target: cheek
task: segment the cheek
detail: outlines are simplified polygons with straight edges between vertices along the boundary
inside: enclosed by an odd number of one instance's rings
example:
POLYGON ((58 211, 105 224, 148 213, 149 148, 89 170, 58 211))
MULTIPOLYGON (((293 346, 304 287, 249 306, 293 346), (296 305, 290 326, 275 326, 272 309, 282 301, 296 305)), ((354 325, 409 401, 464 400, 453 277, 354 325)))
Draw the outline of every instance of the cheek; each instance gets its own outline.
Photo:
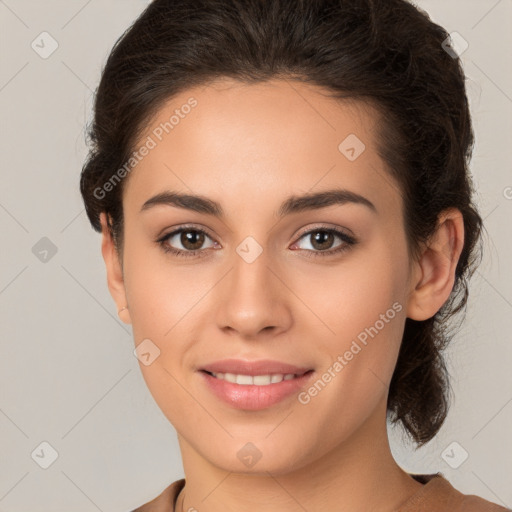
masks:
POLYGON ((350 436, 373 412, 378 405, 385 403, 384 398, 390 383, 396 363, 403 331, 405 309, 396 293, 392 279, 380 279, 378 287, 367 286, 372 282, 358 288, 353 288, 351 293, 339 297, 335 305, 328 311, 324 310, 326 321, 336 334, 319 338, 316 350, 323 354, 325 363, 320 370, 318 378, 301 398, 304 405, 304 421, 307 426, 311 423, 308 417, 318 418, 322 426, 312 425, 313 429, 318 428, 323 431, 331 430, 344 438, 350 436))
POLYGON ((203 279, 198 278, 197 273, 192 266, 178 265, 167 260, 165 254, 158 249, 144 247, 144 250, 132 249, 127 245, 125 261, 125 283, 134 335, 136 343, 145 338, 154 338, 162 344, 173 336, 174 329, 182 320, 186 321, 188 315, 204 294, 206 284, 203 279))
MULTIPOLYGON (((300 280, 296 283, 301 295, 330 329, 334 336, 345 339, 356 336, 359 332, 372 325, 396 302, 402 302, 405 283, 402 269, 405 265, 399 254, 391 254, 389 249, 384 248, 382 243, 374 242, 372 246, 351 255, 337 266, 327 267, 310 267, 307 272, 300 273, 300 280)), ((329 330, 324 329, 326 336, 329 330)))
POLYGON ((324 328, 325 336, 320 339, 323 351, 328 352, 332 363, 340 356, 347 362, 344 368, 345 378, 358 380, 360 385, 365 386, 364 379, 367 377, 385 385, 389 384, 397 358, 404 327, 406 305, 404 301, 406 277, 404 270, 406 268, 405 249, 398 244, 387 244, 382 240, 374 243, 371 250, 361 251, 358 255, 335 270, 331 269, 328 277, 317 276, 309 281, 311 308, 320 311, 320 316, 331 332, 324 328), (314 286, 315 282, 322 285, 314 286))

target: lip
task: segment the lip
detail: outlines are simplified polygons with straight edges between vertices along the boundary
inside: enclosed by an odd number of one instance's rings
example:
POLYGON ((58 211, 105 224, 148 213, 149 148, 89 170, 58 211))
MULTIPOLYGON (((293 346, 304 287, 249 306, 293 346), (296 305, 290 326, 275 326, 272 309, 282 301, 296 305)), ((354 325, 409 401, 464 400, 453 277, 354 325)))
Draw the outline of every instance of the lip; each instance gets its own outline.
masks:
POLYGON ((205 365, 199 369, 212 373, 230 373, 254 376, 258 375, 277 374, 294 374, 301 375, 312 369, 307 367, 299 367, 282 362, 271 360, 248 361, 237 359, 224 359, 205 365))
POLYGON ((200 368, 198 372, 207 388, 211 392, 218 398, 232 407, 238 409, 253 411, 266 409, 275 405, 294 394, 307 385, 315 373, 312 368, 300 367, 281 362, 268 360, 252 361, 247 361, 231 359, 227 359, 213 363, 200 368), (258 385, 243 385, 229 382, 215 377, 207 372, 222 373, 231 373, 247 375, 288 374, 293 374, 299 375, 292 379, 262 386, 258 385))

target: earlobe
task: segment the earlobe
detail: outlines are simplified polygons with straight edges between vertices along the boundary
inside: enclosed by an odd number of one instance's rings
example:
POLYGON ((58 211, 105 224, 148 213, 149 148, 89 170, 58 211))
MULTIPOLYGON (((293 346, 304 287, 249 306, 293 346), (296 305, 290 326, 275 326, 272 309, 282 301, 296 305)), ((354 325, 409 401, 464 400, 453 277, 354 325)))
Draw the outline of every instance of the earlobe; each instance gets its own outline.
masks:
POLYGON ((102 239, 101 248, 106 267, 107 279, 108 288, 116 304, 119 317, 124 323, 131 324, 131 320, 127 302, 126 295, 123 272, 118 253, 116 249, 108 226, 106 212, 100 213, 100 220, 102 228, 102 239))
POLYGON ((411 282, 406 317, 420 321, 428 319, 435 315, 448 299, 452 291, 455 281, 455 272, 464 244, 464 225, 462 213, 457 208, 451 208, 442 212, 439 217, 437 230, 426 245, 419 261, 415 263, 415 279, 411 282))

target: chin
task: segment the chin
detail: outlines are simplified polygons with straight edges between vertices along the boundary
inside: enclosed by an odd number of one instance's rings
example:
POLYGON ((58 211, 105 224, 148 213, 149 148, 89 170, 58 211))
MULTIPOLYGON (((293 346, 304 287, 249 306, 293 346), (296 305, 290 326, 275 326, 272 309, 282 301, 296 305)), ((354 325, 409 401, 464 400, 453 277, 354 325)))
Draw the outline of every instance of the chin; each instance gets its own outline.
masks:
POLYGON ((241 474, 264 476, 286 474, 307 465, 309 461, 304 458, 307 450, 304 444, 304 438, 299 436, 296 443, 291 443, 289 437, 287 442, 285 436, 276 436, 274 440, 264 436, 252 436, 232 439, 228 442, 218 446, 214 452, 209 451, 210 445, 202 455, 215 466, 225 471, 241 474))

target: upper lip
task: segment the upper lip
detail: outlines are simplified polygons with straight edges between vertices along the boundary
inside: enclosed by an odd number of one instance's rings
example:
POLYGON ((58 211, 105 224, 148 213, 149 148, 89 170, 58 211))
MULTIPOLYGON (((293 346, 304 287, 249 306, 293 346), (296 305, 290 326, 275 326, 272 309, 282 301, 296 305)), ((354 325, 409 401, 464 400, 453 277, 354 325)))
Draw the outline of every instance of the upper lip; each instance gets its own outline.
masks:
POLYGON ((238 359, 224 359, 205 365, 199 369, 212 373, 229 373, 247 375, 251 376, 273 374, 294 374, 301 375, 312 369, 307 367, 300 367, 282 362, 271 360, 265 360, 249 361, 238 359))

